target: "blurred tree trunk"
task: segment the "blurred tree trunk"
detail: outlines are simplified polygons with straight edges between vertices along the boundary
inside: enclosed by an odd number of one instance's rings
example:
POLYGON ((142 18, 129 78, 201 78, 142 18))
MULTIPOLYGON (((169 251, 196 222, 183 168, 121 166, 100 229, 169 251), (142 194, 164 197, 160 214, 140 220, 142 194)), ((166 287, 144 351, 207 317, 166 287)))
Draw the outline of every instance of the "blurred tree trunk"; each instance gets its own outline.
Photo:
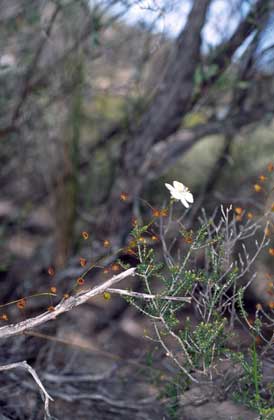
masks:
POLYGON ((56 220, 55 237, 55 267, 62 268, 73 251, 74 243, 74 230, 76 218, 77 201, 78 197, 79 157, 79 148, 81 136, 82 102, 83 104, 82 89, 84 75, 82 54, 79 50, 69 63, 71 76, 69 75, 74 81, 74 88, 71 95, 67 119, 67 126, 64 132, 65 137, 61 142, 62 146, 59 171, 57 176, 57 180, 55 194, 55 216, 56 220))
MULTIPOLYGON (((201 59, 201 34, 211 2, 210 0, 195 0, 184 28, 179 36, 171 53, 159 88, 131 138, 126 139, 122 147, 120 164, 117 178, 114 183, 107 210, 107 225, 104 221, 103 227, 108 235, 116 235, 123 237, 130 228, 130 220, 134 203, 149 179, 151 170, 159 174, 165 172, 165 162, 174 161, 192 146, 200 138, 211 133, 224 133, 222 123, 215 121, 193 130, 185 130, 185 141, 178 142, 171 140, 170 145, 171 152, 164 146, 182 125, 183 117, 192 110, 195 103, 203 96, 205 89, 209 89, 228 66, 235 52, 251 33, 258 28, 269 12, 271 0, 258 0, 247 16, 240 23, 228 41, 220 46, 208 57, 201 59), (195 90, 195 73, 204 60, 207 65, 215 65, 217 70, 213 76, 203 81, 198 94, 195 90), (126 203, 119 200, 119 196, 123 191, 129 194, 129 199, 126 203), (163 153, 153 153, 158 146, 163 153)), ((252 113, 248 115, 232 115, 232 122, 237 127, 241 127, 253 118, 252 113)))

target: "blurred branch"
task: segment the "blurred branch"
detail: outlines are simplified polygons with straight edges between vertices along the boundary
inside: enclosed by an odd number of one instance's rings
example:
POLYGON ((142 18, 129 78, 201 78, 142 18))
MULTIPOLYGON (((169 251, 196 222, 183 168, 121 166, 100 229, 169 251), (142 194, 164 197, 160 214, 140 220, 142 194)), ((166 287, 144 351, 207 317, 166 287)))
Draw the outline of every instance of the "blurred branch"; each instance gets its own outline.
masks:
POLYGON ((206 57, 205 62, 208 65, 213 64, 217 66, 218 70, 216 73, 202 83, 200 91, 193 99, 192 106, 196 104, 201 97, 205 94, 205 90, 208 90, 221 75, 226 68, 231 64, 231 59, 236 51, 243 43, 253 31, 258 29, 263 21, 267 18, 274 9, 274 4, 273 0, 258 0, 243 21, 239 24, 234 33, 227 42, 217 47, 213 53, 206 57))
POLYGON ((61 5, 58 3, 50 19, 47 27, 37 48, 31 63, 26 71, 24 78, 23 84, 23 88, 18 103, 15 108, 11 121, 11 126, 14 126, 20 115, 21 110, 27 98, 30 88, 32 78, 34 75, 40 58, 42 54, 47 41, 50 35, 55 21, 61 9, 61 5))
POLYGON ((30 374, 31 375, 38 386, 44 401, 44 405, 45 411, 47 418, 52 418, 49 411, 49 401, 54 401, 52 397, 48 394, 46 390, 38 376, 36 372, 26 361, 21 361, 23 362, 18 362, 2 366, 0 366, 0 372, 13 369, 20 368, 26 369, 30 374))
POLYGON ((223 134, 229 131, 236 131, 247 125, 253 123, 262 119, 267 112, 271 112, 271 109, 258 106, 247 112, 236 113, 227 117, 225 120, 213 121, 198 126, 192 129, 183 129, 165 141, 156 144, 152 149, 148 157, 144 162, 140 170, 141 176, 145 176, 151 180, 157 178, 160 174, 164 172, 172 165, 185 153, 199 141, 205 137, 210 135, 223 134))

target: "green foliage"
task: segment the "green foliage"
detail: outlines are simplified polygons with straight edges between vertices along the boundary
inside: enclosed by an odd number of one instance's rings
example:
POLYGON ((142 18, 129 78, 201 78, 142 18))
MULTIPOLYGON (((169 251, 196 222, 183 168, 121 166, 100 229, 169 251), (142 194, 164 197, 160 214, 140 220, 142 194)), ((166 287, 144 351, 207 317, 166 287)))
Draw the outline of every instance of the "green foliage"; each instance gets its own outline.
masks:
MULTIPOLYGON (((265 237, 259 245, 257 242, 257 250, 254 258, 248 256, 244 247, 240 265, 234 258, 232 245, 242 240, 248 232, 249 238, 258 230, 255 223, 252 229, 248 223, 239 230, 236 225, 234 212, 231 207, 226 209, 221 207, 221 217, 217 222, 215 217, 201 219, 201 225, 196 232, 187 230, 180 220, 178 223, 177 236, 171 240, 165 238, 163 232, 167 236, 170 219, 158 225, 162 233, 163 253, 159 255, 149 241, 151 223, 141 226, 137 223, 132 232, 133 242, 136 246, 139 262, 137 266, 137 275, 142 279, 144 298, 129 296, 128 301, 150 319, 155 333, 150 338, 158 343, 177 366, 184 380, 198 382, 200 377, 211 380, 216 362, 227 357, 231 363, 240 363, 244 373, 239 382, 235 398, 261 413, 271 413, 269 404, 262 396, 262 378, 260 358, 255 344, 257 336, 262 337, 262 322, 258 309, 253 325, 249 324, 244 304, 244 295, 248 285, 238 284, 244 273, 249 270, 256 257, 267 244, 265 237), (254 344, 247 354, 228 352, 228 339, 233 336, 235 323, 244 322, 250 326, 254 344), (188 307, 191 303, 196 314, 195 323, 188 317, 182 322, 180 309, 188 307), (176 260, 170 251, 176 242, 184 239, 185 245, 176 260), (202 251, 206 262, 204 268, 197 268, 195 264, 195 254, 202 251)), ((166 394, 170 400, 169 416, 176 419, 178 390, 178 380, 166 385, 166 394)), ((170 206, 174 206, 172 200, 170 206)))

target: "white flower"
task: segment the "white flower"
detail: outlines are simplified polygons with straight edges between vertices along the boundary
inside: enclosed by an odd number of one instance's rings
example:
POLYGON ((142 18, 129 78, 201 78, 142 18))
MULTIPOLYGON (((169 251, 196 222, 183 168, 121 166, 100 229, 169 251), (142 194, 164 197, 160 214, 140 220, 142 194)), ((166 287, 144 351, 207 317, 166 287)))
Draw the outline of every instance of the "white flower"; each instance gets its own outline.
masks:
POLYGON ((189 207, 189 203, 193 203, 194 199, 192 194, 186 186, 181 183, 177 181, 173 181, 173 186, 169 184, 165 183, 166 188, 168 188, 172 197, 177 200, 180 200, 185 207, 187 208, 189 207))

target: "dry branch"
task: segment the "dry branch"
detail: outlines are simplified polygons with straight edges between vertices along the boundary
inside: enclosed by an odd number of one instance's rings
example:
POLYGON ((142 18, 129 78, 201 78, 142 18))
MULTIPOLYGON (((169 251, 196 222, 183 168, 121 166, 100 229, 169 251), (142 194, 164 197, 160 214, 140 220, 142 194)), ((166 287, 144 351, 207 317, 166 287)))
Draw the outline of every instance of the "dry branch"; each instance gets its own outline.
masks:
POLYGON ((45 411, 47 418, 51 418, 51 416, 49 410, 49 401, 54 401, 52 397, 48 394, 37 374, 35 370, 25 361, 21 361, 23 362, 18 362, 1 366, 0 367, 0 372, 13 369, 20 368, 26 369, 31 375, 38 386, 41 393, 41 395, 44 401, 44 405, 45 411))
POLYGON ((102 284, 90 290, 84 291, 79 293, 74 296, 69 297, 68 299, 64 299, 56 306, 54 311, 48 311, 37 316, 23 321, 18 323, 5 326, 0 328, 0 338, 6 338, 17 335, 24 332, 24 331, 32 329, 51 320, 55 319, 61 314, 67 312, 89 300, 90 298, 103 293, 112 286, 117 283, 130 276, 134 276, 136 268, 131 268, 113 277, 102 284))

